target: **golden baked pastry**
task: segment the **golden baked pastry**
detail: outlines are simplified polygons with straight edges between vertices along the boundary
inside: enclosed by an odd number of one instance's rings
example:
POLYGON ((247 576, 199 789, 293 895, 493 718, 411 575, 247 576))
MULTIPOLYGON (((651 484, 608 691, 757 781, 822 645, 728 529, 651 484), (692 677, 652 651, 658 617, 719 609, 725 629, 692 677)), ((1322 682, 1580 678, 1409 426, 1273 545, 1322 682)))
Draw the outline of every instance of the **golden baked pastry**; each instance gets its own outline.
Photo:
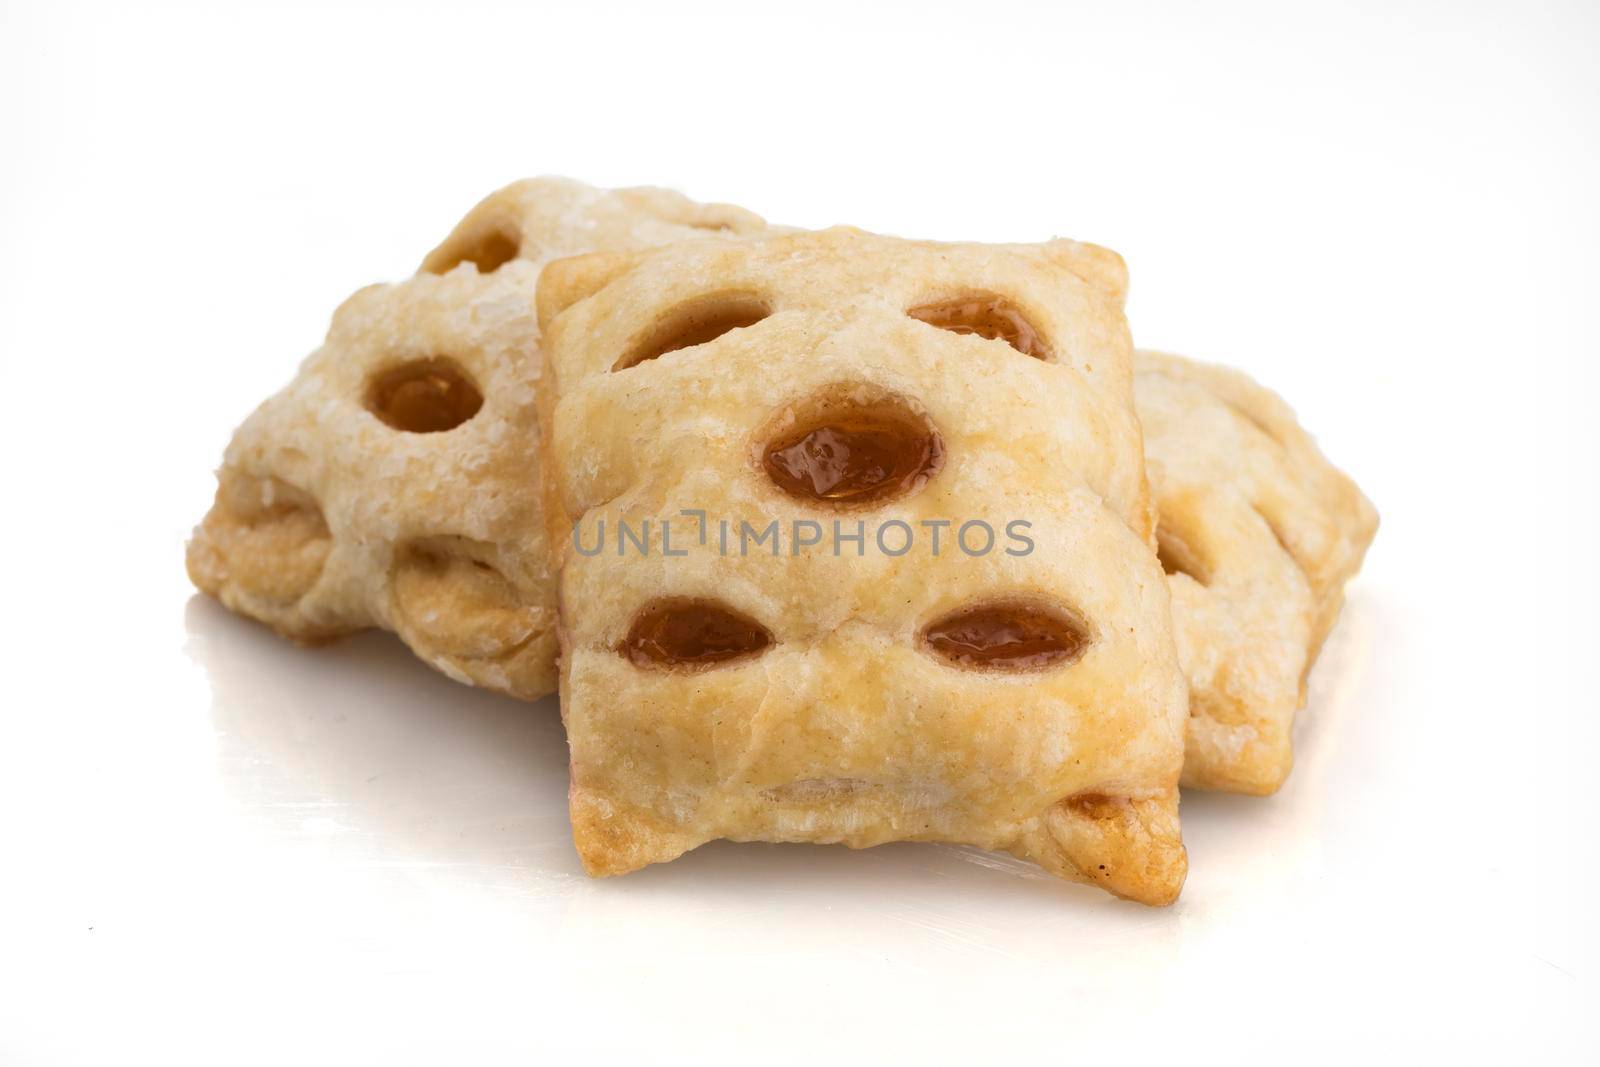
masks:
POLYGON ((1187 868, 1176 814, 1185 703, 1165 584, 1153 547, 1123 303, 1126 272, 1115 253, 1074 242, 1004 246, 916 243, 838 229, 730 242, 688 242, 642 253, 586 256, 550 264, 538 287, 547 369, 540 388, 549 540, 560 593, 561 697, 572 755, 571 812, 577 848, 591 874, 622 874, 718 838, 873 845, 893 840, 943 840, 1014 852, 1060 875, 1154 905, 1175 899, 1187 868))
POLYGON ((195 584, 234 611, 259 619, 296 640, 315 641, 375 625, 396 631, 423 660, 456 679, 532 699, 554 689, 555 614, 539 505, 535 388, 542 363, 534 294, 539 271, 551 258, 594 250, 631 248, 720 233, 747 234, 764 228, 759 217, 730 206, 699 204, 657 189, 596 190, 571 181, 548 178, 519 182, 485 199, 425 261, 418 275, 402 283, 364 288, 338 308, 325 343, 305 361, 294 381, 262 405, 237 431, 223 461, 214 505, 188 545, 188 570, 195 584))
POLYGON ((1259 795, 1275 792, 1291 770, 1293 715, 1304 702, 1306 676, 1342 605, 1344 583, 1356 573, 1378 525, 1376 512, 1352 481, 1328 462, 1282 400, 1237 371, 1142 350, 1135 355, 1135 395, 1144 430, 1149 479, 1157 504, 1159 556, 1170 579, 1177 647, 1191 690, 1183 785, 1259 795))

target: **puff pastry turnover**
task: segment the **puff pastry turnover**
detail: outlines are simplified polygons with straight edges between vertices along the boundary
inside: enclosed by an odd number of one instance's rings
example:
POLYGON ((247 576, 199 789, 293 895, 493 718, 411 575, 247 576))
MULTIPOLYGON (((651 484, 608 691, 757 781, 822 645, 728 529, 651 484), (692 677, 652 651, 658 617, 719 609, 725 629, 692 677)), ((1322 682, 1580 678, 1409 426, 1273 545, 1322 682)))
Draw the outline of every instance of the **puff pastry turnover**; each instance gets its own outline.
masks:
POLYGON ((538 286, 547 368, 541 391, 549 544, 559 583, 562 705, 572 752, 571 812, 577 848, 591 874, 622 874, 718 838, 873 845, 893 840, 940 840, 1010 851, 1057 873, 1148 904, 1172 902, 1187 870, 1176 813, 1185 702, 1165 582, 1154 553, 1123 305, 1125 270, 1113 252, 1064 240, 1037 246, 937 245, 839 230, 720 243, 688 242, 644 253, 579 257, 550 264, 538 286), (1023 519, 1031 550, 1003 533, 987 552, 976 519, 998 532, 1023 519))
POLYGON ((552 257, 762 230, 761 219, 734 207, 699 204, 655 188, 602 191, 557 178, 515 183, 482 201, 426 259, 412 280, 362 289, 337 310, 325 343, 305 361, 293 382, 262 405, 237 431, 223 461, 214 506, 195 532, 186 557, 193 582, 235 611, 259 619, 295 640, 314 641, 375 625, 396 631, 419 656, 453 678, 532 699, 554 688, 554 598, 540 513, 535 388, 542 362, 534 293, 539 270, 552 257))
POLYGON ((1293 714, 1304 703, 1305 678, 1342 605, 1344 583, 1357 571, 1378 524, 1375 510, 1350 479, 1330 465, 1281 399, 1237 371, 1143 350, 1135 355, 1137 409, 1144 426, 1149 479, 1159 510, 1159 556, 1169 577, 1178 650, 1191 690, 1183 785, 1261 795, 1276 791, 1291 770, 1293 714))

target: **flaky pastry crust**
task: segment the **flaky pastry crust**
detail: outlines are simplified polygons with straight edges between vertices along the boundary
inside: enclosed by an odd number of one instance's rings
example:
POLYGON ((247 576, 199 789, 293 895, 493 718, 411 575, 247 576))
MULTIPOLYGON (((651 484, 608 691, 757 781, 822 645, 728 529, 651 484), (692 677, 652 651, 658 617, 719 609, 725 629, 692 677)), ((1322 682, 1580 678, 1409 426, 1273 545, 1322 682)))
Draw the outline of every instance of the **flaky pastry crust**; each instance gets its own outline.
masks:
POLYGON ((1293 715, 1304 702, 1306 676, 1342 605, 1344 584, 1358 569, 1377 528, 1377 513, 1351 480, 1328 462, 1282 400, 1238 371, 1141 349, 1135 356, 1135 394, 1144 431, 1149 478, 1157 505, 1160 557, 1170 577, 1177 648, 1191 689, 1183 785, 1262 795, 1278 790, 1291 769, 1293 715))
POLYGON ((835 230, 722 243, 688 242, 640 254, 583 256, 547 267, 538 291, 547 365, 541 391, 550 549, 559 584, 562 706, 572 752, 571 811, 577 848, 592 874, 616 874, 670 859, 712 838, 872 845, 893 840, 953 841, 1015 852, 1060 875, 1154 905, 1175 899, 1187 868, 1176 817, 1185 693, 1172 642, 1167 589, 1152 549, 1139 427, 1134 417, 1122 263, 1112 252, 1064 240, 1037 246, 937 245, 835 230), (839 426, 882 405, 937 436, 922 478, 865 505, 793 494, 763 461, 802 430, 820 402, 839 426), (719 523, 881 525, 1026 519, 1036 548, 1028 554, 935 552, 925 536, 902 554, 784 545, 781 553, 723 551, 719 523), (1037 669, 962 665, 936 652, 935 621, 994 604, 1070 620, 1085 639, 1075 658, 1037 669), (714 607, 754 650, 711 664, 642 657, 638 632, 659 606, 714 607), (956 307, 955 320, 998 303, 1047 354, 1042 359, 970 330, 938 327, 921 309, 956 307), (618 526, 648 531, 652 552, 618 552, 618 526))
POLYGON ((754 233, 765 227, 758 217, 732 206, 700 204, 657 188, 601 191, 562 178, 519 181, 481 202, 406 282, 364 288, 338 308, 325 343, 305 361, 295 379, 241 425, 226 453, 214 506, 195 532, 186 556, 192 581, 234 611, 256 618, 297 641, 320 641, 374 625, 396 631, 422 659, 455 679, 531 699, 553 690, 556 647, 554 596, 541 516, 535 391, 542 363, 534 295, 539 271, 553 258, 601 249, 628 249, 679 240, 754 233))

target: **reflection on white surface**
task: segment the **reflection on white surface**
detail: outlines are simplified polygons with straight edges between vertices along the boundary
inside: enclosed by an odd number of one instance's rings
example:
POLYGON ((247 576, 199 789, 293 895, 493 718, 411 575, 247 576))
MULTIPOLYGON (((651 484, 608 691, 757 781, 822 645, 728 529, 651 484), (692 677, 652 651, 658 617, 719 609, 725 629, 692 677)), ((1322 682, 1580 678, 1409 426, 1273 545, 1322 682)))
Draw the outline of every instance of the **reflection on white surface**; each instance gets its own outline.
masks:
POLYGON ((535 895, 583 876, 568 839, 566 819, 566 746, 554 698, 530 704, 457 684, 426 668, 393 636, 373 631, 318 649, 303 649, 231 614, 198 594, 187 605, 188 653, 203 667, 211 687, 220 779, 239 809, 263 831, 285 836, 342 835, 341 851, 374 864, 450 869, 456 878, 535 895))
POLYGON ((523 919, 554 923, 557 937, 600 959, 627 946, 662 959, 715 950, 706 933, 737 934, 726 948, 746 953, 751 937, 803 952, 882 951, 886 929, 932 954, 1048 963, 1040 945, 1070 942, 1078 953, 1135 939, 1141 953, 1176 950, 1188 909, 1214 907, 1242 886, 1254 897, 1292 899, 1320 867, 1322 807, 1325 749, 1337 742, 1348 699, 1361 680, 1363 604, 1356 602, 1316 672, 1293 785, 1271 801, 1201 793, 1186 795, 1183 815, 1194 863, 1182 903, 1156 912, 1053 878, 1011 857, 955 846, 896 844, 860 851, 837 847, 714 843, 618 880, 586 879, 571 846, 566 813, 566 747, 554 699, 528 704, 458 685, 425 668, 392 636, 372 632, 321 649, 303 650, 195 595, 186 608, 189 654, 204 669, 211 688, 219 780, 241 824, 278 842, 409 886, 496 895, 523 919))

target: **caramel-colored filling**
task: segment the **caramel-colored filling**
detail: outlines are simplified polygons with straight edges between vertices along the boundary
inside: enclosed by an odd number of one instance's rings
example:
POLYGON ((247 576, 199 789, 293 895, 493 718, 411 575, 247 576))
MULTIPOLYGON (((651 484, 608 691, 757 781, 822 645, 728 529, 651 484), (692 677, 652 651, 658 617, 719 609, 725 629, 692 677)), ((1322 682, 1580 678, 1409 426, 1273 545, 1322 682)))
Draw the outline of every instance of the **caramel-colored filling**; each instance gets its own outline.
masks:
POLYGON ((1125 801, 1099 793, 1081 793, 1068 798, 1063 803, 1068 810, 1080 816, 1098 820, 1102 820, 1114 818, 1121 814, 1125 806, 1125 801))
POLYGON ((1079 658, 1090 641, 1084 627, 1066 615, 1041 608, 1016 604, 1001 604, 962 609, 928 626, 923 638, 933 650, 961 667, 1039 670, 1079 658))
POLYGON ((972 296, 912 308, 906 313, 911 317, 942 329, 961 334, 973 334, 989 339, 1003 341, 1027 356, 1042 359, 1050 359, 1050 351, 1040 334, 1020 311, 1008 301, 996 296, 972 296))
POLYGON ((484 398, 470 380, 449 360, 429 359, 404 364, 381 374, 369 385, 368 408, 387 425, 406 432, 427 433, 448 431, 471 419, 481 408, 484 398))
POLYGON ((648 668, 676 667, 692 669, 704 669, 732 659, 759 653, 771 643, 771 634, 754 620, 713 602, 688 599, 671 599, 653 602, 639 614, 623 644, 623 651, 635 665, 648 668))
POLYGON ((860 406, 836 406, 822 404, 812 417, 766 446, 762 466, 775 484, 794 497, 850 504, 873 503, 919 488, 943 464, 943 440, 927 421, 893 402, 884 401, 860 406))
POLYGON ((709 343, 729 332, 755 325, 769 315, 767 303, 747 294, 712 294, 695 299, 677 308, 659 322, 617 362, 613 370, 623 370, 672 352, 709 343))

